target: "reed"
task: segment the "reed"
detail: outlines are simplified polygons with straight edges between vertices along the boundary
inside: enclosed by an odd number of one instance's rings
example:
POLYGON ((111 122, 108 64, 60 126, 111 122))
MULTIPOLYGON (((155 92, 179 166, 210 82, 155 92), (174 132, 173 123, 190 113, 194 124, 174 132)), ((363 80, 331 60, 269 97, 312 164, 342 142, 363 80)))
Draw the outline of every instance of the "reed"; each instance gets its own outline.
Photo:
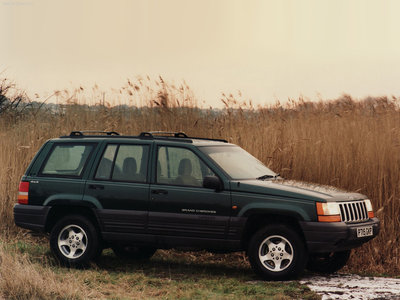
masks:
POLYGON ((50 110, 47 106, 33 107, 15 115, 11 112, 0 114, 0 167, 0 213, 2 230, 12 235, 19 230, 13 224, 12 208, 16 199, 19 180, 34 155, 45 140, 66 134, 73 130, 113 130, 125 134, 137 134, 142 131, 158 130, 173 131, 183 131, 192 136, 224 138, 243 147, 285 178, 330 185, 368 195, 372 201, 375 211, 382 223, 381 234, 371 242, 354 251, 349 267, 353 270, 371 272, 385 272, 400 275, 399 247, 400 183, 400 118, 399 99, 383 97, 356 101, 346 95, 338 99, 313 103, 301 99, 284 104, 254 106, 251 102, 242 100, 240 95, 222 95, 223 109, 201 108, 194 94, 186 84, 176 86, 161 79, 153 80, 140 78, 113 92, 113 102, 96 88, 88 94, 82 87, 72 91, 56 92, 57 101, 64 104, 50 110), (123 100, 130 105, 117 105, 123 100))

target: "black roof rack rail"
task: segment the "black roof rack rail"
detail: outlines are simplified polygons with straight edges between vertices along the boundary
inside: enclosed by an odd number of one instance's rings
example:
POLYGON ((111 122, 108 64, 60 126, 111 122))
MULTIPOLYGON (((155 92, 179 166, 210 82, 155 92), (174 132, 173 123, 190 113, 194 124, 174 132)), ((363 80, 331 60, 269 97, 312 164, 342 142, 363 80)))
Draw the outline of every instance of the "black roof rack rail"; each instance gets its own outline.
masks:
POLYGON ((137 136, 121 135, 117 132, 113 131, 101 131, 88 130, 84 131, 73 131, 67 136, 60 136, 60 138, 77 138, 82 137, 80 138, 86 137, 95 138, 99 137, 106 136, 114 138, 129 138, 150 139, 165 140, 172 141, 176 141, 188 143, 193 143, 193 140, 216 141, 221 142, 228 143, 228 141, 224 139, 218 139, 198 137, 191 137, 183 132, 178 132, 156 131, 142 132, 137 136))
POLYGON ((88 133, 91 134, 104 134, 109 136, 114 135, 120 136, 118 135, 121 135, 117 132, 113 131, 96 131, 88 130, 86 131, 73 131, 70 133, 70 137, 77 136, 83 136, 88 133))
POLYGON ((168 139, 175 138, 183 138, 190 139, 189 143, 193 141, 190 141, 194 139, 199 140, 204 140, 217 141, 221 142, 228 143, 228 141, 224 139, 200 138, 202 137, 191 137, 187 136, 184 132, 174 132, 156 131, 153 131, 149 132, 141 132, 139 136, 139 137, 146 138, 168 139))
POLYGON ((190 138, 183 132, 176 132, 158 131, 151 131, 149 132, 141 132, 139 136, 142 137, 153 137, 155 136, 166 137, 170 136, 179 138, 190 138))
POLYGON ((207 138, 199 137, 188 137, 191 139, 202 140, 217 141, 221 142, 228 143, 228 141, 224 139, 207 138))

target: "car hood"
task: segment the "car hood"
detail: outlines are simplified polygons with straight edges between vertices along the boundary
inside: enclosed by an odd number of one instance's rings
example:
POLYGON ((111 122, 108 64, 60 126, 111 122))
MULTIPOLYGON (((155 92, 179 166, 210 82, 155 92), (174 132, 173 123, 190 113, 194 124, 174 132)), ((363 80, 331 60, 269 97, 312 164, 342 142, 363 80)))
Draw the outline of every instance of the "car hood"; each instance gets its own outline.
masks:
POLYGON ((299 181, 276 179, 270 180, 247 180, 231 181, 231 191, 253 193, 273 196, 290 198, 307 199, 315 201, 348 201, 366 199, 366 196, 358 193, 352 193, 334 187, 299 181))

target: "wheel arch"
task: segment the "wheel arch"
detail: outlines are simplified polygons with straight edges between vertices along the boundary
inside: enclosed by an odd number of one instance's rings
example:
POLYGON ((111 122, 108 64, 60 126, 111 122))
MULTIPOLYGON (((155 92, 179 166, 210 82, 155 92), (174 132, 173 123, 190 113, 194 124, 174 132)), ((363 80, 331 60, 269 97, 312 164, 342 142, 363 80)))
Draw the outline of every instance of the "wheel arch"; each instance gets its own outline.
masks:
POLYGON ((68 215, 79 215, 88 218, 96 228, 100 231, 100 223, 98 218, 93 208, 88 205, 84 206, 79 206, 75 205, 75 206, 66 205, 60 202, 59 204, 52 206, 47 216, 45 227, 45 232, 50 232, 56 223, 62 218, 68 215))
POLYGON ((251 238, 258 230, 269 225, 276 225, 280 224, 288 226, 298 233, 300 237, 306 246, 306 241, 301 227, 299 223, 301 220, 298 215, 294 214, 281 214, 262 212, 257 212, 259 213, 254 213, 248 216, 244 228, 242 236, 242 245, 244 249, 247 249, 251 238))

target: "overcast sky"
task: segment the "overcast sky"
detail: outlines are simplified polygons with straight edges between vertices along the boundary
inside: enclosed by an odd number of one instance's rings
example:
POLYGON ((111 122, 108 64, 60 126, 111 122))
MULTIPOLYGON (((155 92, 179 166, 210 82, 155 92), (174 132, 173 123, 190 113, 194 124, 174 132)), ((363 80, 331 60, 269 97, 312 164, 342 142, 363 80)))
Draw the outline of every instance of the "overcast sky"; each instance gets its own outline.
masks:
POLYGON ((240 89, 247 98, 251 98, 256 103, 271 103, 278 99, 282 101, 302 95, 311 99, 339 97, 342 93, 348 93, 355 97, 390 95, 400 96, 400 1, 336 0, 281 0, 271 1, 197 0, 125 0, 102 1, 66 0, 0 0, 0 67, 1 77, 9 77, 30 93, 46 94, 56 90, 84 85, 90 87, 96 83, 103 89, 118 88, 125 84, 127 78, 134 78, 138 75, 162 76, 177 83, 185 79, 199 98, 212 105, 219 105, 221 92, 235 92, 240 89))

